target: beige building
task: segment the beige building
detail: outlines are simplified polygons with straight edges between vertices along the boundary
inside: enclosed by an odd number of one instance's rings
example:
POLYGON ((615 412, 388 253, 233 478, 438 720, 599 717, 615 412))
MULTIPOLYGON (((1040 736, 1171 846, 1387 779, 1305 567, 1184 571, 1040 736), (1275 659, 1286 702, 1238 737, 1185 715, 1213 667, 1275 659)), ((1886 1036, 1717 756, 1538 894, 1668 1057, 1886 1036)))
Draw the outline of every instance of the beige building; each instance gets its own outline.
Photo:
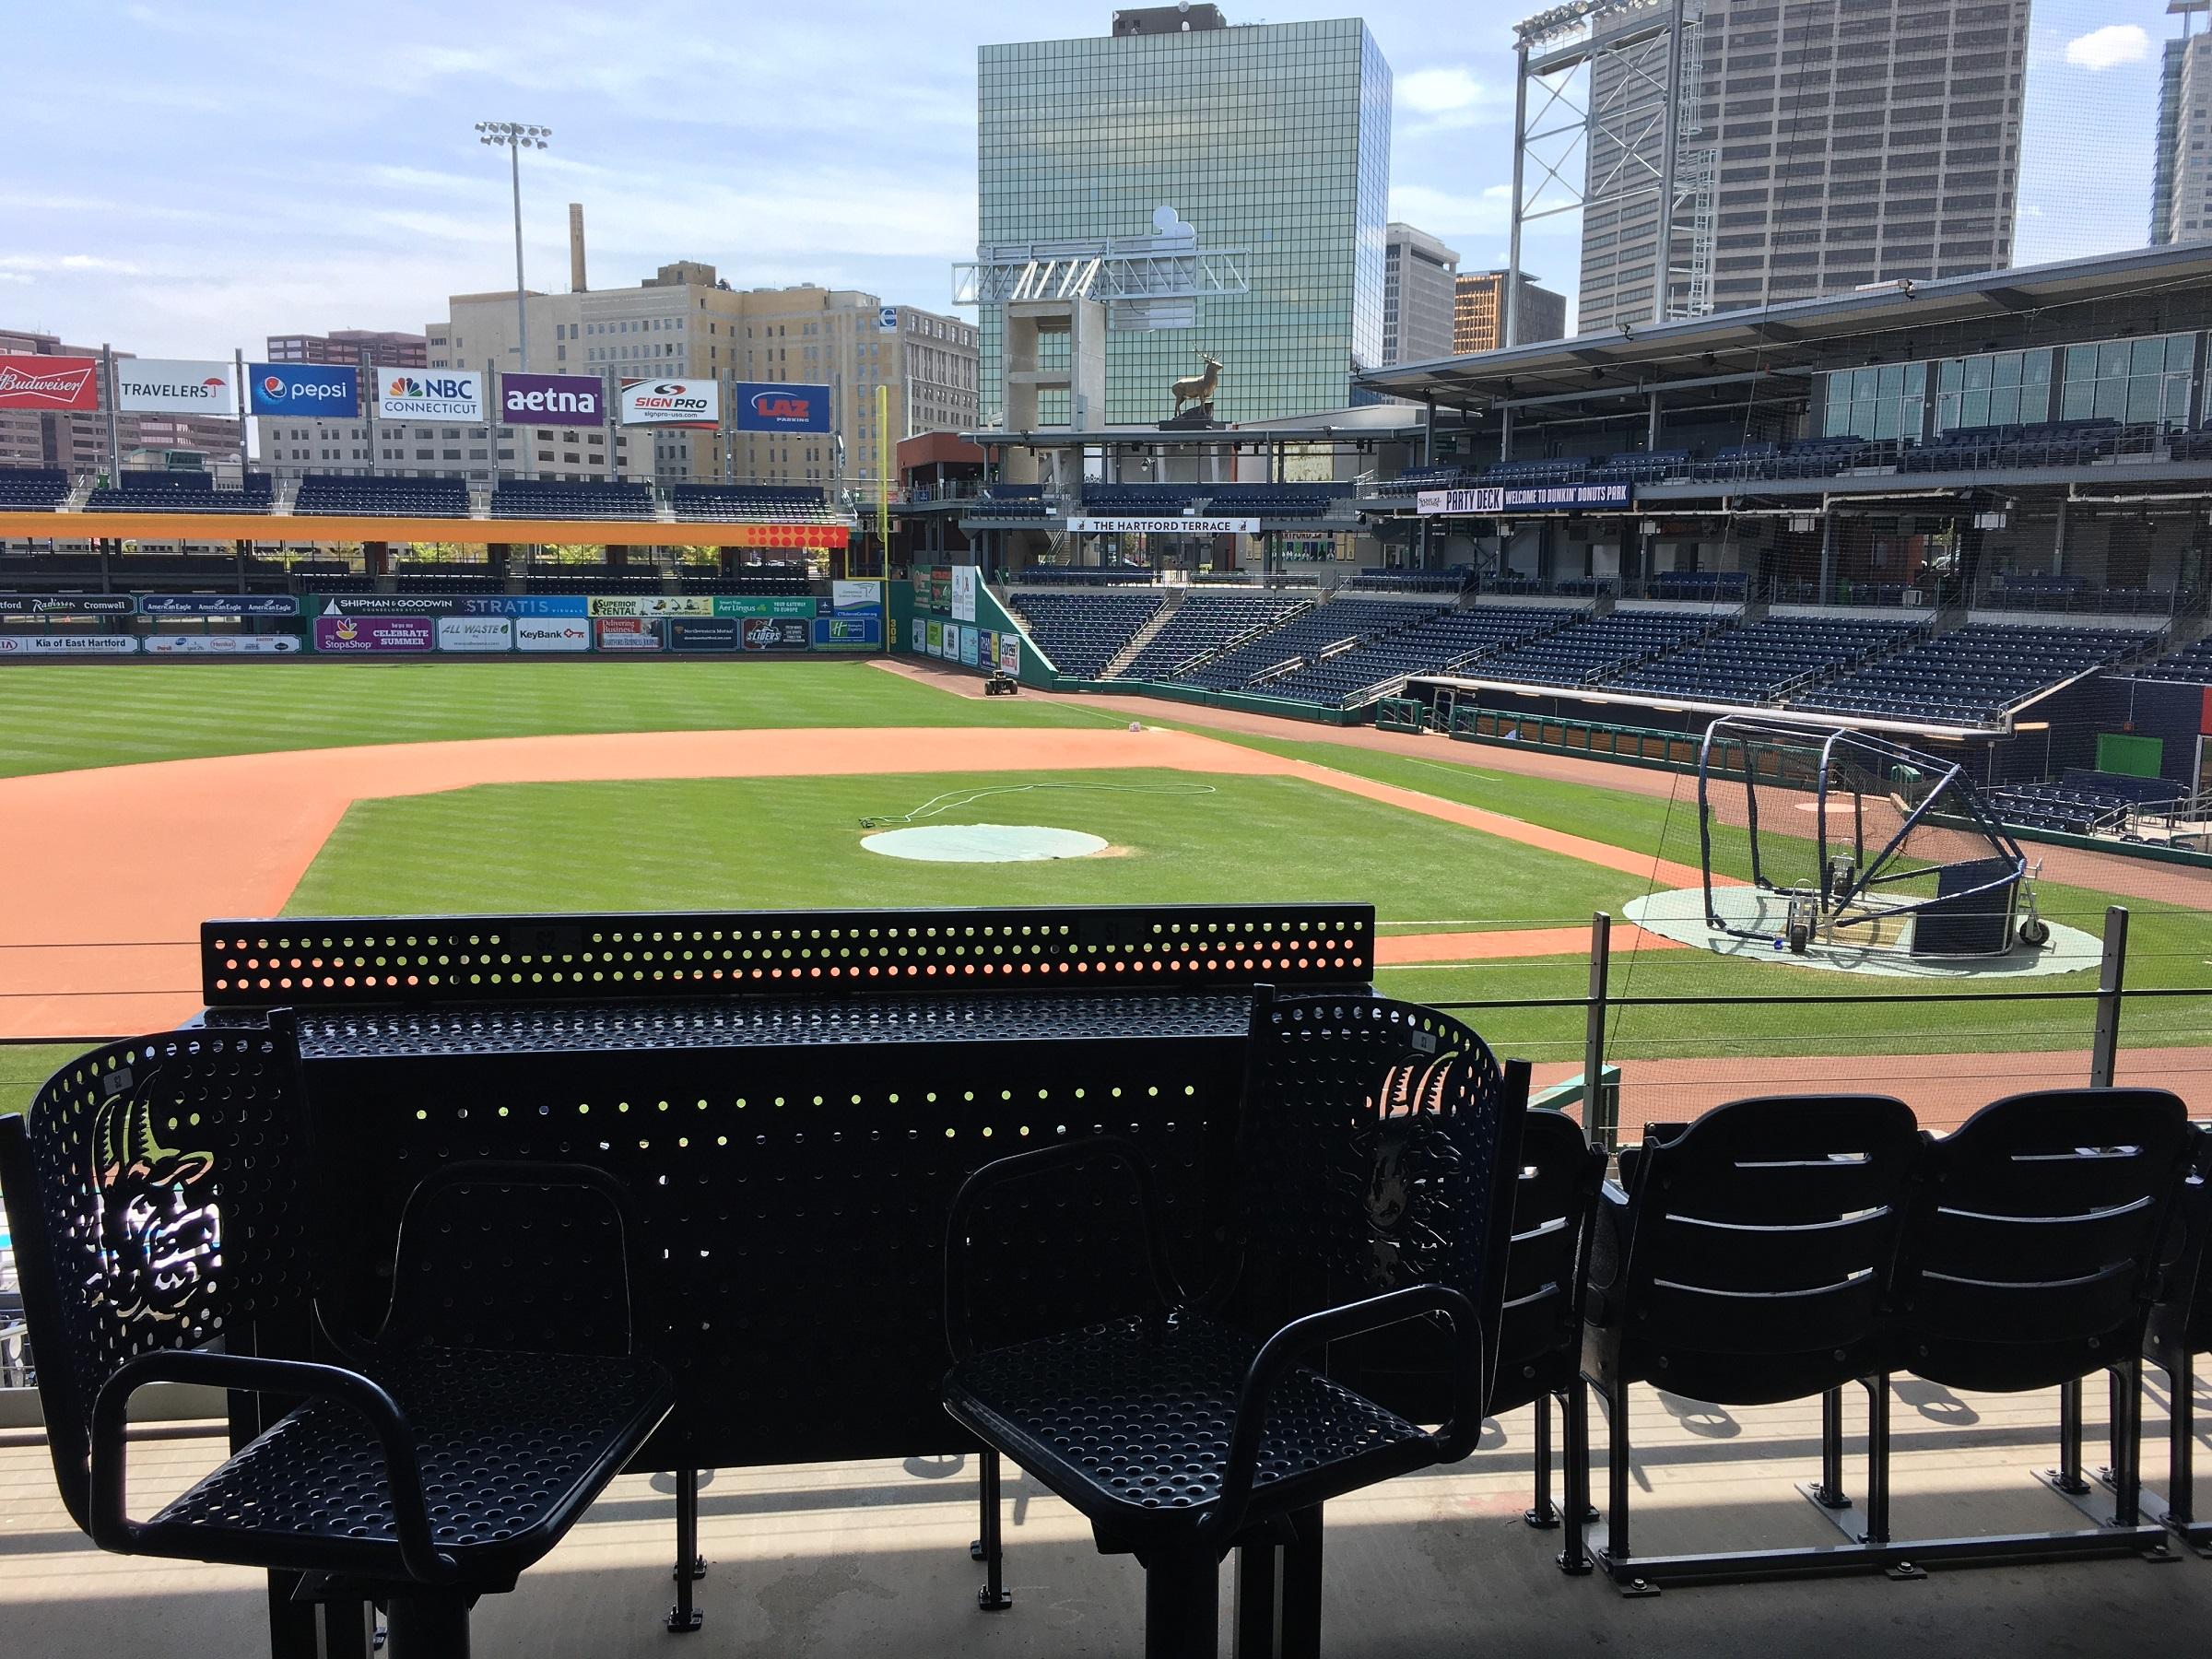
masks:
MULTIPOLYGON (((833 432, 758 435, 724 433, 630 428, 614 436, 634 460, 629 472, 661 480, 865 485, 877 478, 876 389, 889 388, 892 442, 917 430, 972 428, 979 418, 977 333, 971 324, 908 307, 886 307, 874 294, 807 286, 780 289, 733 290, 708 264, 672 263, 634 287, 526 296, 530 360, 522 363, 513 290, 452 297, 447 322, 428 325, 429 366, 597 375, 611 384, 655 374, 720 381, 726 424, 739 381, 829 385, 833 432)), ((539 476, 554 476, 607 452, 589 429, 524 429, 527 462, 539 476)))
MULTIPOLYGON (((1504 344, 1505 302, 1508 271, 1497 269, 1458 275, 1455 279, 1451 353, 1464 355, 1500 349, 1504 344)), ((1541 287, 1524 271, 1519 282, 1520 303, 1514 316, 1515 345, 1560 339, 1565 334, 1565 297, 1541 287)))

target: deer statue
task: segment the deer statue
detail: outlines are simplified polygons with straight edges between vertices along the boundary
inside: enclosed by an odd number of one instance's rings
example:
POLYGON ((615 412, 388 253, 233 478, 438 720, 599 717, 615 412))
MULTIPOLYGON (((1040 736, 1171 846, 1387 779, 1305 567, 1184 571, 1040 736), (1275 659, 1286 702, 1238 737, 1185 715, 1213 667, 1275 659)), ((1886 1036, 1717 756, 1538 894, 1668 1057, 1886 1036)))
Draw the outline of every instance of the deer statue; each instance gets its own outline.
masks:
POLYGON ((1175 404, 1174 416, 1181 417, 1187 402, 1209 408, 1214 400, 1223 366, 1219 359, 1209 353, 1201 355, 1206 370, 1203 375, 1181 379, 1172 382, 1171 389, 1175 404))

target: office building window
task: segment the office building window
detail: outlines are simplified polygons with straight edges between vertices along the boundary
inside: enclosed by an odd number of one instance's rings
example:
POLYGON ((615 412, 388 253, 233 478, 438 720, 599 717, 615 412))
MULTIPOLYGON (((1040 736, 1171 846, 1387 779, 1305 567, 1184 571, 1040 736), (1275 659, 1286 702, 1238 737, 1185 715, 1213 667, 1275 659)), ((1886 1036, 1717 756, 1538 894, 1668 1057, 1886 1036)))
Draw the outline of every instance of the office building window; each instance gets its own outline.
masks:
POLYGON ((2063 418, 2109 418, 2131 423, 2156 423, 2171 429, 2188 424, 2195 336, 2187 333, 2066 347, 2060 410, 2063 418))

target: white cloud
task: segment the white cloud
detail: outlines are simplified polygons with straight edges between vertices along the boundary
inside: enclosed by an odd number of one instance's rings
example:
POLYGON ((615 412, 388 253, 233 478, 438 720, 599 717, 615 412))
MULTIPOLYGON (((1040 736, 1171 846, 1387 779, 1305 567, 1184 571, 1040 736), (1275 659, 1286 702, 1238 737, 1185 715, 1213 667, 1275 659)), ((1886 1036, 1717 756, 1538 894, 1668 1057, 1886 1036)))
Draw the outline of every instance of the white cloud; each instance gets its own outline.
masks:
POLYGON ((0 255, 0 271, 22 274, 54 274, 95 272, 113 275, 133 276, 141 274, 141 268, 133 263, 88 254, 65 254, 62 255, 0 255))
POLYGON ((2144 29, 2135 24, 2108 25, 2066 41, 2065 62, 2073 66, 2097 72, 2143 61, 2148 56, 2151 41, 2144 29))
POLYGON ((1457 65, 1417 70, 1399 77, 1395 83, 1398 99, 1410 109, 1422 113, 1442 113, 1464 109, 1482 100, 1488 95, 1481 83, 1467 70, 1457 65))

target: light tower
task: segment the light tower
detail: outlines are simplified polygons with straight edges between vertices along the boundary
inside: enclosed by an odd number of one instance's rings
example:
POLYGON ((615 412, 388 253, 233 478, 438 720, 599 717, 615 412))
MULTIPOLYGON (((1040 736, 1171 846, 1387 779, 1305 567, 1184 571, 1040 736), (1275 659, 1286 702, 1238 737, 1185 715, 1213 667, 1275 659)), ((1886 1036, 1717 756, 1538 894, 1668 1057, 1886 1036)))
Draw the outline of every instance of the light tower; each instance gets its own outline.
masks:
MULTIPOLYGON (((550 127, 519 123, 492 121, 475 124, 480 143, 488 147, 504 147, 510 149, 514 229, 516 300, 518 322, 518 369, 526 372, 529 367, 527 352, 527 315, 524 290, 523 236, 520 206, 519 156, 523 148, 547 149, 551 134, 550 127)), ((529 440, 517 437, 518 460, 527 464, 529 440)), ((526 465, 516 467, 518 474, 527 472, 526 465)), ((485 387, 488 399, 493 394, 491 386, 485 387)), ((490 421, 494 432, 499 421, 490 421)))

